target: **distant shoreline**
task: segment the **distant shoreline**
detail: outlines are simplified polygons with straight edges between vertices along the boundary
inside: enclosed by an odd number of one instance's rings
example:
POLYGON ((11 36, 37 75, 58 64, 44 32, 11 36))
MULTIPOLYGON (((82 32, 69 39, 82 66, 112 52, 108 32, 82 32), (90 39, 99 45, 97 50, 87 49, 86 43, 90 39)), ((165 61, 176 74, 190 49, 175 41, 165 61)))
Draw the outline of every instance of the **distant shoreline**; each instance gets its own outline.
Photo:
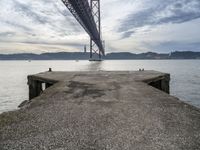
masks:
MULTIPOLYGON (((124 61, 128 60, 126 61, 133 60, 137 60, 135 61, 140 60, 145 60, 143 61, 147 60, 145 61, 152 60, 156 60, 160 61, 165 60, 181 60, 179 61, 184 60, 200 60, 200 59, 103 59, 103 61, 116 61, 120 60, 124 61)), ((76 61, 76 59, 36 59, 38 60, 34 59, 36 60, 30 60, 30 61, 71 61, 76 61)), ((4 60, 6 59, 2 60, 0 58, 0 61, 29 61, 25 59, 18 59, 14 60, 16 59, 4 60)), ((89 61, 89 59, 80 59, 77 61, 89 61)))
MULTIPOLYGON (((200 52, 184 51, 174 51, 176 52, 166 53, 160 53, 150 52, 137 54, 126 52, 112 53, 108 53, 104 56, 101 58, 104 60, 181 60, 192 59, 199 60, 200 58, 200 52)), ((9 54, 0 54, 0 60, 45 60, 88 60, 90 55, 89 53, 77 52, 59 52, 55 53, 47 53, 37 54, 29 53, 9 54)))

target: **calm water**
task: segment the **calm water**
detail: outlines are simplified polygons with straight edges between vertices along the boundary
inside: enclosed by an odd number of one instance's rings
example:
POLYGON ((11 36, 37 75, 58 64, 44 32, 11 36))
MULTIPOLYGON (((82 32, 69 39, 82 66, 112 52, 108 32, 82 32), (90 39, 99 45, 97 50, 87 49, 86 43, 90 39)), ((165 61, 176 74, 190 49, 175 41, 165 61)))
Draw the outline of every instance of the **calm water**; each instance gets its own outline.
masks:
POLYGON ((171 75, 171 94, 195 106, 200 107, 200 60, 125 60, 121 61, 107 61, 99 62, 79 61, 80 62, 72 61, 34 61, 30 62, 26 61, 0 61, 0 113, 6 111, 17 109, 18 104, 24 100, 28 99, 27 75, 31 74, 35 74, 39 72, 47 71, 51 67, 55 71, 73 71, 96 70, 138 70, 139 68, 143 68, 147 70, 155 70, 170 73, 171 75))

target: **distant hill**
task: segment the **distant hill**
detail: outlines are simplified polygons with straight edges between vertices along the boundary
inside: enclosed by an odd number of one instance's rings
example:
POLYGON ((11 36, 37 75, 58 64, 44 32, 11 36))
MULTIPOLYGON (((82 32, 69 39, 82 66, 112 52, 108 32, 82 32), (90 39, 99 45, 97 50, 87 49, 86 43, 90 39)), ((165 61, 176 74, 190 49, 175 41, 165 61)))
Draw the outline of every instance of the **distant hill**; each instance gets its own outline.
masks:
POLYGON ((109 53, 105 55, 107 56, 104 56, 104 59, 112 59, 110 60, 115 59, 137 59, 137 54, 126 52, 122 52, 118 53, 109 53))
POLYGON ((14 54, 0 54, 0 60, 73 60, 78 59, 85 60, 89 58, 89 53, 73 52, 59 52, 57 53, 51 53, 35 54, 30 53, 14 54))
POLYGON ((173 59, 200 59, 200 52, 196 52, 188 51, 180 52, 176 51, 178 52, 174 52, 170 54, 170 58, 173 59))
MULTIPOLYGON (((105 55, 107 56, 103 56, 103 59, 110 60, 127 59, 200 59, 200 52, 184 51, 176 51, 176 52, 161 54, 153 52, 149 52, 145 53, 137 54, 127 52, 113 53, 109 53, 105 55)), ((0 54, 0 60, 78 60, 88 60, 90 55, 89 53, 75 52, 60 52, 56 53, 52 53, 34 54, 30 53, 14 54, 0 54)))

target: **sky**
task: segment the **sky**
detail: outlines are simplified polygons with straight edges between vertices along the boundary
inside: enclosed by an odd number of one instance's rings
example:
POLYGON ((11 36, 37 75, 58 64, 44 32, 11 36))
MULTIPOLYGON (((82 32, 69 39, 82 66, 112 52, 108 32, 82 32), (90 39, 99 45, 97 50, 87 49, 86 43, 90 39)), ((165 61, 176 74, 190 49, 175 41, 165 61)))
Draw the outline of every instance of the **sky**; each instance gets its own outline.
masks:
MULTIPOLYGON (((200 51, 200 0, 101 0, 102 25, 102 36, 106 46, 106 52, 126 52, 141 53, 151 51, 161 53, 167 53, 173 51, 200 51)), ((64 5, 61 0, 0 0, 0 53, 6 54, 9 53, 34 53, 57 52, 64 51, 69 52, 78 52, 83 51, 84 45, 89 45, 89 37, 79 24, 64 5)))

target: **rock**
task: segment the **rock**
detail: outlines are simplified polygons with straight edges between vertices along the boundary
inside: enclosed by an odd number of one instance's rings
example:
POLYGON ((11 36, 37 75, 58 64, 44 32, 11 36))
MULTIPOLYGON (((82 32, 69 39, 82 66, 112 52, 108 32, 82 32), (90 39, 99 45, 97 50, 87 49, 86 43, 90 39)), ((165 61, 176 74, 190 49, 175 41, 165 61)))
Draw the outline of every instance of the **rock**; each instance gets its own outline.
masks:
POLYGON ((25 100, 17 107, 21 108, 28 104, 30 102, 27 100, 25 100))

